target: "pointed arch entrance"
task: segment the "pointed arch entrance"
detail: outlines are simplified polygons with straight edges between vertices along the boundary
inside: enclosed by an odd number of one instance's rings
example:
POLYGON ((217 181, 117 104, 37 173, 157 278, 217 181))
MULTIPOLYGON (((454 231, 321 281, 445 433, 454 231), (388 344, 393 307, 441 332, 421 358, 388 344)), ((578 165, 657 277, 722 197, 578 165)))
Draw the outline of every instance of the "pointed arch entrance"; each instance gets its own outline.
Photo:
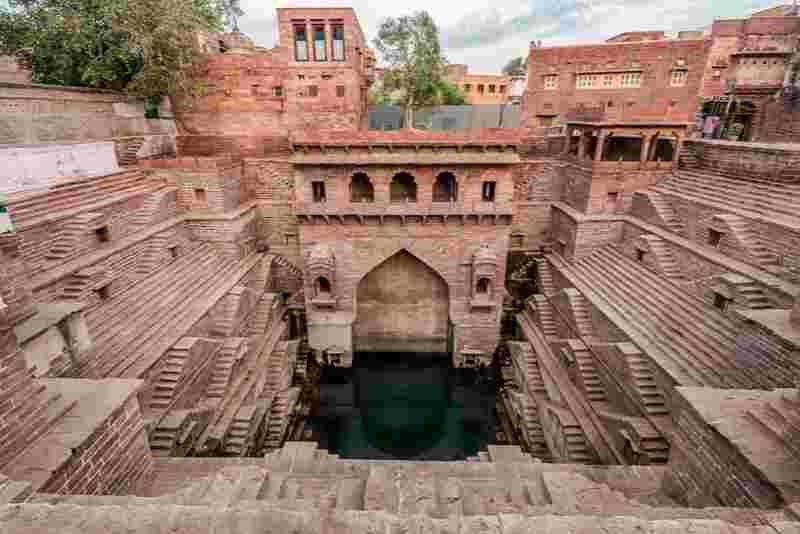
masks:
POLYGON ((357 309, 353 332, 354 350, 360 352, 411 352, 446 353, 449 330, 449 289, 446 281, 429 266, 406 250, 400 250, 377 266, 360 280, 357 288, 356 301, 357 309))

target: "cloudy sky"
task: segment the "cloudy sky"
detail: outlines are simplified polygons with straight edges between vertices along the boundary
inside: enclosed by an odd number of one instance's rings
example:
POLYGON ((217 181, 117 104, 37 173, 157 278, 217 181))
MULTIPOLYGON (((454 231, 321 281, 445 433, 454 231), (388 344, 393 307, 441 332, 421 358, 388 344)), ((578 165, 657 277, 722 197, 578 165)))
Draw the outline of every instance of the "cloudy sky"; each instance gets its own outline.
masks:
POLYGON ((275 7, 310 6, 334 7, 353 6, 370 41, 374 36, 382 17, 409 14, 415 10, 428 9, 438 26, 446 56, 450 62, 468 64, 472 72, 498 72, 509 58, 526 54, 530 41, 539 39, 546 45, 601 41, 608 37, 625 31, 644 30, 663 30, 667 32, 705 28, 716 18, 741 18, 756 10, 779 5, 781 0, 494 0, 487 2, 476 0, 409 0, 392 2, 385 0, 291 0, 285 1, 241 0, 246 14, 240 21, 241 30, 254 38, 260 46, 270 47, 276 45, 277 35, 274 13, 275 7))

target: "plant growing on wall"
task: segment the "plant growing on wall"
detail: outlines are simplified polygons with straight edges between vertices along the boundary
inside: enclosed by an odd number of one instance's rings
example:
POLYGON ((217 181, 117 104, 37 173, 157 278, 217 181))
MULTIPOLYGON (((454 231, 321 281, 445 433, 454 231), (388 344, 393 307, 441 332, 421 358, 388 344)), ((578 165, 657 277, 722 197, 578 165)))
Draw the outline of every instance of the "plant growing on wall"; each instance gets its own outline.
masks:
POLYGON ((527 58, 522 57, 520 56, 509 60, 503 68, 502 71, 503 74, 508 75, 524 74, 527 69, 527 58))
POLYGON ((192 67, 202 62, 203 56, 198 36, 205 32, 222 30, 225 20, 234 23, 242 13, 238 0, 9 0, 8 4, 0 4, 0 50, 8 53, 24 48, 32 48, 31 61, 34 81, 40 83, 122 90, 141 96, 173 95, 192 90, 192 67))
POLYGON ((381 22, 377 36, 372 43, 381 55, 387 67, 385 83, 396 91, 398 104, 405 108, 406 124, 412 124, 411 117, 412 109, 437 103, 437 97, 441 95, 441 82, 445 60, 440 47, 438 29, 431 16, 425 11, 418 11, 411 15, 385 19, 381 22))

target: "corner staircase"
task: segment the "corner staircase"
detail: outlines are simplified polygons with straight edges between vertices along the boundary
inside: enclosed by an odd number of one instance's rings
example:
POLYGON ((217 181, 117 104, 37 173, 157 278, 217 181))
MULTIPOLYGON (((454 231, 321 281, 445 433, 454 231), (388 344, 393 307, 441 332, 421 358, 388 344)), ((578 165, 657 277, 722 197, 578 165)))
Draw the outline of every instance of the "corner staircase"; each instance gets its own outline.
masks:
POLYGON ((247 350, 247 340, 244 338, 231 338, 226 340, 215 358, 212 375, 205 393, 206 397, 213 398, 223 398, 231 380, 233 370, 238 362, 240 362, 247 350))
POLYGON ((656 382, 650 361, 633 343, 617 343, 617 348, 622 355, 635 392, 648 415, 655 416, 669 415, 664 398, 656 382))
POLYGON ((88 233, 90 224, 103 216, 101 213, 87 213, 76 216, 65 223, 64 228, 57 237, 56 241, 47 252, 45 256, 45 260, 56 261, 63 260, 73 255, 78 245, 88 233))
POLYGON ((668 245, 664 240, 657 236, 652 234, 645 234, 640 237, 645 240, 649 245, 650 251, 653 255, 660 271, 666 278, 678 281, 683 280, 684 277, 679 265, 668 245))

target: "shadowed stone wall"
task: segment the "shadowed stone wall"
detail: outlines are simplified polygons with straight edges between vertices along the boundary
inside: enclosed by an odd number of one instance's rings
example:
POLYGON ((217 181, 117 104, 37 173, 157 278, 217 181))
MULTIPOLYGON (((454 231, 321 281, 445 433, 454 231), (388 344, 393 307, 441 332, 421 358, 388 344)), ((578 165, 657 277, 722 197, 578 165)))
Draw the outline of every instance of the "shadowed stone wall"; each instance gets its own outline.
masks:
POLYGON ((357 314, 353 329, 355 350, 384 351, 384 346, 391 346, 393 350, 401 351, 419 346, 419 342, 428 342, 435 352, 445 352, 448 327, 449 298, 447 285, 439 275, 415 257, 403 250, 388 259, 362 279, 357 288, 357 314))

